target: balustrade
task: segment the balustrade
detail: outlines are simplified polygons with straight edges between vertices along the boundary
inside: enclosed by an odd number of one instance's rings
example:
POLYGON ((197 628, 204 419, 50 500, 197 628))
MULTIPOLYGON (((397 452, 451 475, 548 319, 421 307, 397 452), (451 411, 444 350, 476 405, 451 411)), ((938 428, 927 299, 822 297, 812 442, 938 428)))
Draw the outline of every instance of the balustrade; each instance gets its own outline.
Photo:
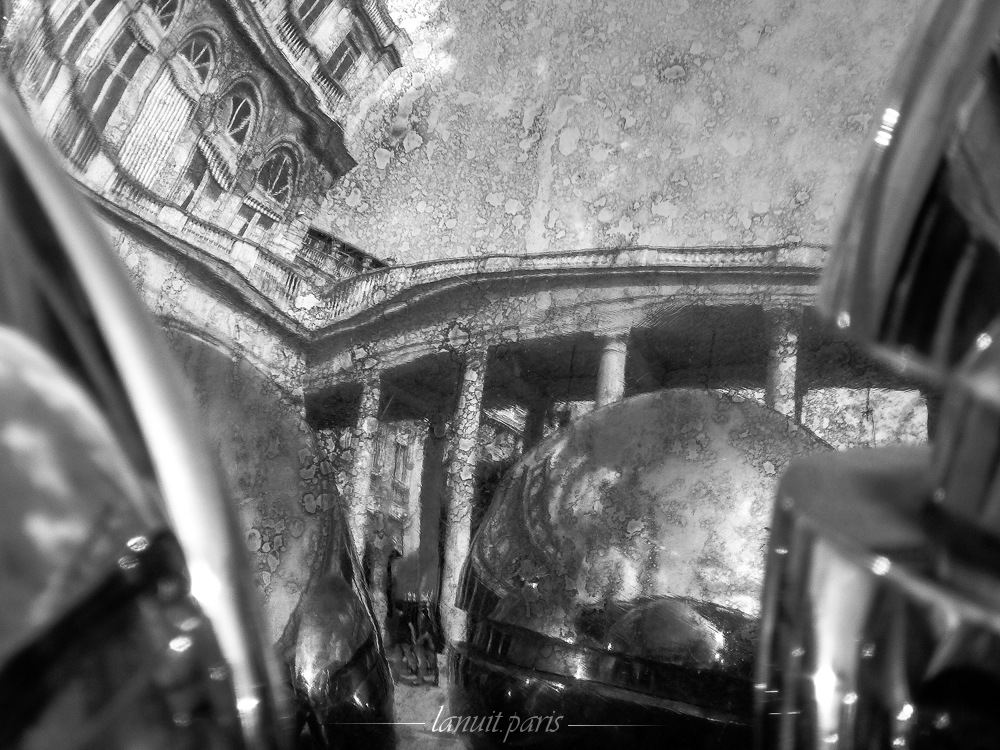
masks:
POLYGON ((331 288, 326 294, 325 321, 332 322, 348 318, 403 291, 444 279, 473 275, 602 268, 659 268, 679 270, 752 270, 817 272, 822 265, 824 249, 815 247, 798 246, 741 249, 719 248, 672 249, 648 247, 583 251, 572 253, 553 253, 524 256, 503 255, 430 261, 410 266, 397 266, 367 272, 345 280, 331 288))
POLYGON ((288 58, 301 76, 320 90, 322 94, 320 101, 324 104, 328 114, 335 117, 339 106, 347 97, 345 91, 326 71, 318 52, 305 35, 290 11, 286 9, 277 24, 277 39, 284 48, 288 58))
POLYGON ((168 231, 198 248, 231 264, 234 260, 233 251, 236 242, 252 247, 257 256, 243 276, 280 307, 290 309, 306 286, 300 273, 293 265, 281 259, 262 246, 239 237, 160 200, 146 189, 120 174, 112 183, 110 194, 116 203, 151 221, 160 222, 165 211, 172 211, 182 218, 179 227, 171 227, 168 231))

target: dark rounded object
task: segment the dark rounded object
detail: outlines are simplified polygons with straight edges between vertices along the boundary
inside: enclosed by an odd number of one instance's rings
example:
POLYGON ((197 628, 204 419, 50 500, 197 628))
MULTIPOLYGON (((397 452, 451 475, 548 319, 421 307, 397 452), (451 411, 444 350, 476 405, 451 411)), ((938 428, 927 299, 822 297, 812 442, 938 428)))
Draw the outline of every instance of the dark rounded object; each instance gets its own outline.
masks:
POLYGON ((670 736, 672 747, 725 747, 749 743, 752 663, 765 553, 776 479, 791 458, 829 448, 811 432, 761 404, 705 390, 673 389, 639 396, 593 412, 541 443, 506 474, 477 534, 464 573, 458 602, 470 613, 473 624, 468 642, 456 645, 452 657, 452 710, 471 715, 501 712, 525 720, 545 714, 566 716, 559 733, 518 733, 517 737, 482 730, 471 733, 476 743, 488 746, 605 746, 670 736))

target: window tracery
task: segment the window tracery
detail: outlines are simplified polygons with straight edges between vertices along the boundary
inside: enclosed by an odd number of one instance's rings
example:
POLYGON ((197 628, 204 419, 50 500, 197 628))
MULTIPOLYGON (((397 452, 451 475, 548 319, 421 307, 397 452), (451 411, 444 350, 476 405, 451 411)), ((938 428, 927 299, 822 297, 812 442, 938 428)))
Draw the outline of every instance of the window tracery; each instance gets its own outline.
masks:
POLYGON ((266 158, 257 174, 257 184, 266 194, 280 204, 286 205, 290 200, 295 179, 296 168, 294 155, 286 148, 280 148, 275 150, 266 158))
POLYGON ((227 107, 223 120, 225 124, 225 130, 229 137, 238 145, 243 146, 253 128, 257 114, 257 108, 255 99, 248 91, 241 89, 231 93, 226 99, 227 107))
POLYGON ((152 0, 150 7, 163 29, 168 28, 176 16, 179 10, 180 4, 179 0, 152 0))
POLYGON ((188 61, 203 85, 207 82, 215 63, 214 48, 209 39, 202 35, 195 35, 185 42, 180 49, 180 54, 188 61))

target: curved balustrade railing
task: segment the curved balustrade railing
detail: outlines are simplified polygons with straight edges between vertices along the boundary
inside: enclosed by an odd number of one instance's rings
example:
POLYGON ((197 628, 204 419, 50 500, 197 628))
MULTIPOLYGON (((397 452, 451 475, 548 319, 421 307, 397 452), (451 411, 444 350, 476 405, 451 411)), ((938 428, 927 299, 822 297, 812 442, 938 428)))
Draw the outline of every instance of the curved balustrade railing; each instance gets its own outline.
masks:
POLYGON ((165 217, 164 210, 173 209, 179 221, 167 230, 179 238, 226 262, 279 307, 287 312, 293 307, 296 297, 303 292, 304 285, 302 277, 293 264, 277 256, 260 244, 248 241, 207 222, 185 213, 165 202, 121 174, 112 182, 109 196, 117 204, 151 222, 163 226, 165 217), (245 249, 250 249, 252 257, 245 257, 245 249), (244 257, 238 257, 240 248, 244 248, 244 257))
MULTIPOLYGON (((825 248, 799 245, 755 248, 738 247, 662 248, 645 246, 530 255, 498 255, 429 261, 412 265, 383 268, 349 276, 323 289, 319 305, 309 304, 303 321, 308 329, 343 321, 419 287, 442 281, 460 282, 483 276, 514 276, 601 270, 670 271, 710 275, 757 274, 764 285, 778 284, 782 273, 817 275, 823 264, 825 248)), ((115 203, 154 223, 168 226, 168 232, 229 264, 284 311, 300 317, 292 311, 300 306, 300 298, 315 299, 318 289, 306 279, 308 272, 265 248, 175 208, 120 174, 108 190, 115 203), (171 210, 175 221, 164 221, 171 210)), ((331 258, 304 247, 300 252, 301 259, 327 265, 331 258)))
POLYGON ((382 0, 362 0, 361 6, 374 26, 383 46, 392 44, 399 34, 399 30, 390 15, 382 0))
POLYGON ((793 246, 750 248, 662 248, 641 246, 624 249, 601 249, 564 253, 549 253, 526 256, 503 255, 430 261, 407 266, 397 266, 368 272, 349 278, 328 289, 324 297, 324 322, 331 323, 343 320, 407 291, 432 282, 469 276, 531 273, 596 269, 664 269, 702 271, 744 271, 771 274, 785 272, 820 272, 825 248, 799 245, 793 246))
MULTIPOLYGON (((308 329, 343 321, 417 288, 440 281, 461 281, 484 276, 512 276, 602 270, 643 271, 664 270, 705 274, 758 274, 764 285, 780 284, 778 276, 789 273, 818 275, 826 249, 810 246, 663 248, 645 246, 530 255, 497 255, 440 260, 378 269, 343 278, 320 292, 308 279, 308 270, 277 256, 264 247, 197 218, 165 202, 121 174, 112 184, 109 197, 138 215, 167 228, 169 232, 226 262, 286 313, 300 306, 300 299, 322 294, 319 305, 309 303, 303 321, 308 329)), ((300 263, 307 259, 325 270, 332 259, 305 247, 299 251, 300 263)))

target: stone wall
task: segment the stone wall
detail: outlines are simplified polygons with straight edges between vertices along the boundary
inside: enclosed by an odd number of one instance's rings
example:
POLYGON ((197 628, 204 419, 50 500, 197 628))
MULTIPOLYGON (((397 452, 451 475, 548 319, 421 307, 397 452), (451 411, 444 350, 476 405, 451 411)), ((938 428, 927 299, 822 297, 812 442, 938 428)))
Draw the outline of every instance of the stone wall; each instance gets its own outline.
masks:
POLYGON ((837 449, 842 449, 899 444, 923 444, 928 440, 928 417, 926 399, 918 390, 894 390, 883 388, 822 388, 807 392, 802 403, 802 419, 804 424, 837 449))
POLYGON ((266 245, 287 261, 293 260, 323 195, 333 179, 328 161, 334 158, 336 123, 303 104, 302 81, 284 80, 272 54, 235 22, 233 6, 212 1, 179 3, 175 12, 158 19, 149 4, 124 0, 104 20, 90 24, 75 55, 63 49, 74 23, 75 0, 38 1, 14 4, 9 30, 0 41, 0 56, 36 125, 61 151, 74 175, 96 192, 112 196, 115 203, 142 213, 151 199, 173 205, 172 224, 182 224, 185 215, 266 245), (103 75, 112 51, 134 37, 142 52, 112 104, 101 104, 107 117, 95 115, 85 85, 103 75), (273 192, 262 186, 258 175, 269 158, 278 152, 291 154, 294 164, 290 190, 273 192), (238 138, 229 132, 233 94, 245 95, 252 111, 246 132, 238 138), (195 39, 205 45, 201 52, 212 63, 199 71, 192 62, 189 44, 195 39), (259 216, 247 226, 251 210, 259 216))

